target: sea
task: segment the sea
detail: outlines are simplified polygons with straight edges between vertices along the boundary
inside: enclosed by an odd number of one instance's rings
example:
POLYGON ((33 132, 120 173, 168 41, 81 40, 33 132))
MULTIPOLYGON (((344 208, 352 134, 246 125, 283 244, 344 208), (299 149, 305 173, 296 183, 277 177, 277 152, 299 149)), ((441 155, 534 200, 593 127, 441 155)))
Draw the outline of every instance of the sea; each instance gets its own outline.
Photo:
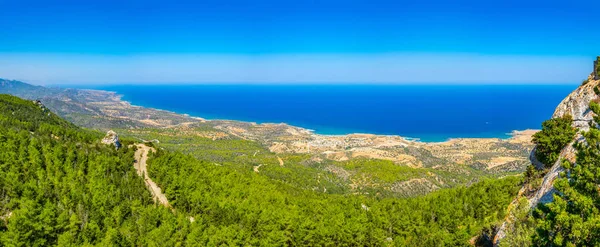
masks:
POLYGON ((513 130, 539 129, 543 121, 550 118, 555 108, 577 85, 375 85, 229 85, 140 85, 82 86, 78 88, 90 88, 117 92, 122 98, 134 105, 166 110, 207 119, 221 119, 247 121, 261 123, 284 123, 313 130, 317 133, 332 135, 355 133, 365 133, 389 135, 398 135, 426 142, 435 142, 444 141, 450 138, 490 137, 497 138, 508 138, 513 130))

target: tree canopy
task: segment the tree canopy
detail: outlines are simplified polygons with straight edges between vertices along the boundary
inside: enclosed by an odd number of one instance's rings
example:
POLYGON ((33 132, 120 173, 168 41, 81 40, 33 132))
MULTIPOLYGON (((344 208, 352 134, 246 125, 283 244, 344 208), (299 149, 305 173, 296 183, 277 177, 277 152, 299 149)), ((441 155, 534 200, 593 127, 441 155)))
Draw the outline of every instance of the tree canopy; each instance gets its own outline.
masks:
POLYGON ((569 114, 559 118, 554 118, 543 122, 541 131, 537 132, 533 137, 533 142, 536 144, 535 155, 538 160, 547 166, 552 166, 557 160, 562 149, 573 140, 577 132, 577 130, 571 126, 572 118, 569 114))

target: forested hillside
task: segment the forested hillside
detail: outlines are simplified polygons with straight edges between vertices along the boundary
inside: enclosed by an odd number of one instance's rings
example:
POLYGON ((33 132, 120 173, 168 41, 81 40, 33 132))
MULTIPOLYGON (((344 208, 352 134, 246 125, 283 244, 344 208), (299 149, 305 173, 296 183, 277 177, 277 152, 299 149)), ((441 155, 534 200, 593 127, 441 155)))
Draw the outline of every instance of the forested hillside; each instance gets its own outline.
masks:
POLYGON ((74 126, 59 118, 40 104, 6 95, 0 95, 0 189, 0 246, 78 246, 82 245, 147 246, 280 245, 377 246, 444 246, 469 245, 469 240, 483 232, 491 232, 490 228, 504 217, 506 207, 520 186, 521 179, 517 177, 483 181, 471 186, 440 190, 425 196, 408 199, 387 198, 319 193, 309 189, 302 189, 258 175, 250 170, 240 170, 201 160, 178 152, 160 150, 150 158, 150 175, 165 192, 172 206, 172 210, 155 204, 141 179, 134 170, 134 149, 127 146, 132 143, 125 140, 122 149, 100 144, 101 134, 74 126))
POLYGON ((435 192, 426 196, 409 199, 376 199, 364 196, 346 196, 318 193, 308 190, 299 190, 282 183, 274 183, 266 177, 247 172, 239 172, 207 162, 199 161, 190 156, 175 153, 159 152, 151 162, 150 173, 165 191, 174 207, 202 218, 204 226, 202 231, 190 236, 190 240, 211 243, 248 244, 330 246, 349 245, 370 245, 381 246, 391 244, 402 246, 454 246, 467 245, 469 239, 491 226, 504 216, 503 206, 508 204, 520 184, 520 178, 512 177, 499 180, 486 180, 468 188, 462 187, 435 192))
POLYGON ((157 243, 175 243, 176 237, 170 238, 168 233, 173 229, 164 230, 160 222, 176 222, 177 218, 170 211, 160 207, 155 207, 150 194, 133 169, 133 150, 126 147, 119 150, 99 143, 100 133, 80 129, 59 118, 44 107, 12 96, 0 95, 0 180, 0 246, 46 246, 59 245, 64 246, 90 244, 142 246, 157 243))

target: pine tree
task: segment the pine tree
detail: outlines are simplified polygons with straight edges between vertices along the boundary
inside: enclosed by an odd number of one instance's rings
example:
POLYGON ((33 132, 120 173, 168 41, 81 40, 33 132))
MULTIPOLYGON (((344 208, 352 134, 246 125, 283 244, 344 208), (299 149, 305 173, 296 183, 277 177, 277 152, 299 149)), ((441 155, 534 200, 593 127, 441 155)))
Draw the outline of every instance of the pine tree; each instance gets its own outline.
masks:
POLYGON ((542 125, 542 130, 533 135, 533 141, 536 145, 535 155, 538 160, 547 166, 552 166, 558 158, 561 150, 564 147, 573 140, 577 132, 576 129, 571 126, 572 118, 570 115, 566 115, 560 118, 556 118, 545 121, 542 125))
MULTIPOLYGON (((558 192, 554 196, 554 201, 545 205, 540 205, 534 215, 538 218, 537 225, 537 233, 534 239, 534 245, 539 246, 600 246, 600 129, 593 127, 587 132, 583 133, 584 142, 580 142, 575 145, 577 151, 576 164, 563 159, 562 164, 565 170, 555 182, 554 186, 558 192)), ((595 114, 600 114, 600 108, 597 103, 591 102, 590 107, 595 114)))

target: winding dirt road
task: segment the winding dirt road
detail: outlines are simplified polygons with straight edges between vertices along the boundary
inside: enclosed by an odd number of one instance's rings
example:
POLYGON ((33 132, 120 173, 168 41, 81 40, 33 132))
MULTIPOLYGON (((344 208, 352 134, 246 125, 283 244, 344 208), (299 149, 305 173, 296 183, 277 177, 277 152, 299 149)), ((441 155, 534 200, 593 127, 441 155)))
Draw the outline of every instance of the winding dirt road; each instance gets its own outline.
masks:
POLYGON ((167 207, 171 207, 166 197, 162 192, 155 182, 148 176, 147 169, 147 160, 149 151, 155 152, 155 149, 147 146, 143 144, 136 144, 137 149, 135 153, 135 161, 134 166, 139 176, 142 176, 144 180, 146 185, 151 192, 153 196, 154 201, 158 201, 161 204, 167 207))

